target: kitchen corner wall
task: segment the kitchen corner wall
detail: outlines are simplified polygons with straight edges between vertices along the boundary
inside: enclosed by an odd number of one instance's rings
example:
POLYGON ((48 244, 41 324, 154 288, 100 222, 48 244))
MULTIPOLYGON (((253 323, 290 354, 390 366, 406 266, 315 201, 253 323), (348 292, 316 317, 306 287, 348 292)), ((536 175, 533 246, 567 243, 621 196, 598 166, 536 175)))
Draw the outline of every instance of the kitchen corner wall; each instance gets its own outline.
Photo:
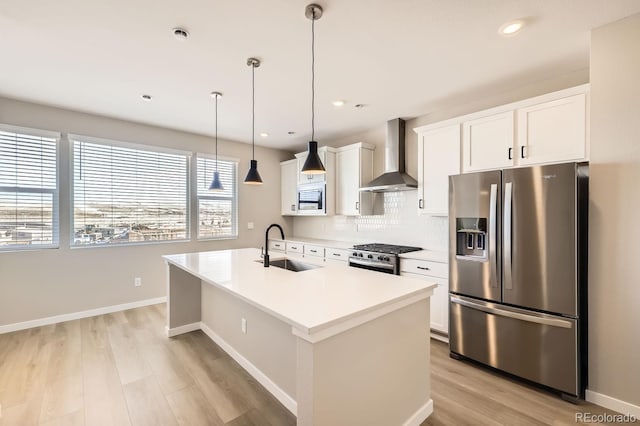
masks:
MULTIPOLYGON (((190 242, 175 242, 129 246, 107 246, 70 249, 70 203, 68 158, 61 157, 62 172, 60 179, 60 248, 17 252, 0 252, 0 327, 21 322, 166 296, 165 269, 161 256, 167 254, 246 247, 259 247, 263 245, 264 229, 271 223, 283 223, 287 234, 291 235, 292 221, 280 217, 280 161, 289 158, 289 153, 257 146, 255 151, 263 181, 263 186, 238 185, 239 234, 237 240, 197 241, 193 235, 190 242), (142 278, 142 287, 133 287, 134 276, 142 278), (248 231, 246 222, 254 222, 255 228, 248 231)), ((97 137, 102 138, 211 154, 214 150, 213 139, 209 137, 9 99, 0 98, 0 123, 97 137)), ((240 182, 247 173, 251 152, 250 144, 219 140, 219 154, 239 159, 238 176, 240 182)))
MULTIPOLYGON (((589 388, 593 402, 608 404, 613 408, 617 403, 613 398, 635 405, 635 415, 640 417, 640 364, 638 360, 640 352, 640 283, 638 271, 638 238, 640 234, 640 137, 640 13, 593 30, 591 40, 591 130, 589 256, 589 388)), ((616 409, 625 413, 634 408, 623 405, 616 409)))

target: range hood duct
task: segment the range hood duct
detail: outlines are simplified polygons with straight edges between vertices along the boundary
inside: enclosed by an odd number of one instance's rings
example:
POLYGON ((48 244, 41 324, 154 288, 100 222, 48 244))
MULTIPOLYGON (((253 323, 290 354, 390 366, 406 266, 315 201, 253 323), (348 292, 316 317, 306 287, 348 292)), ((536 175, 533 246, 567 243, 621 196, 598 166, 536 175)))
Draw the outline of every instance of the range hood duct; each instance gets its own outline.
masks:
POLYGON ((399 118, 387 122, 387 136, 385 142, 385 172, 367 184, 360 188, 360 191, 369 192, 395 192, 399 191, 412 190, 417 188, 417 181, 405 172, 405 121, 399 118))

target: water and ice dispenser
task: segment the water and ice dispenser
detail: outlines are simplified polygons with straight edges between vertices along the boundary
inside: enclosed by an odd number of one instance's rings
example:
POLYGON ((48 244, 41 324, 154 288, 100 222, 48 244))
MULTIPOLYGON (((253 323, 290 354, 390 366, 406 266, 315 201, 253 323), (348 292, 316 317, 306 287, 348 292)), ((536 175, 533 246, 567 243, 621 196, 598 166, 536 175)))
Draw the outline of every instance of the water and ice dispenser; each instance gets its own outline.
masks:
POLYGON ((487 218, 456 218, 456 230, 457 234, 456 247, 456 255, 459 257, 466 257, 471 259, 476 258, 486 259, 488 254, 487 247, 487 218))

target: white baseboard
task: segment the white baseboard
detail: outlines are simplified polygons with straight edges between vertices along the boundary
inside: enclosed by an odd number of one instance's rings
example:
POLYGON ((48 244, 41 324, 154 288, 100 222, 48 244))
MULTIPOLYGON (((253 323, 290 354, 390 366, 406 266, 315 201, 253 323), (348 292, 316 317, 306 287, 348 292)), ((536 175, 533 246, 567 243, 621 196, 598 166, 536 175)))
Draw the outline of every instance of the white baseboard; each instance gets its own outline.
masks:
POLYGON ((237 362, 246 370, 276 398, 293 414, 297 416, 297 402, 253 364, 233 348, 223 339, 218 335, 209 327, 201 321, 200 327, 206 335, 210 338, 237 362))
POLYGON ((166 296, 157 298, 149 299, 128 303, 103 307, 89 310, 54 316, 0 326, 0 334, 32 328, 47 325, 90 317, 100 315, 161 303, 166 303, 166 296))
POLYGON ((418 426, 428 418, 433 412, 433 401, 434 400, 430 399, 421 407, 405 422, 403 426, 418 426))
POLYGON ((168 337, 174 337, 174 336, 186 333, 193 331, 198 330, 202 327, 200 322, 196 322, 196 323, 187 324, 182 326, 176 327, 170 329, 167 327, 165 327, 165 330, 168 337))
POLYGON ((640 418, 640 406, 636 405, 599 393, 587 389, 585 393, 586 402, 587 401, 622 414, 627 414, 635 416, 636 418, 640 418))

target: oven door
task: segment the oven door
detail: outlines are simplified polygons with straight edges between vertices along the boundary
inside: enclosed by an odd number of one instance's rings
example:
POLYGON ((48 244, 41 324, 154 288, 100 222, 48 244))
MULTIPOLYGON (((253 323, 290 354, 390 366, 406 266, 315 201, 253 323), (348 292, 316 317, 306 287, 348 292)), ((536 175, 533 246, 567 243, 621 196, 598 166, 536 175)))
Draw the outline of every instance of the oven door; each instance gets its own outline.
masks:
POLYGON ((298 195, 297 199, 298 207, 298 215, 322 215, 326 214, 325 193, 326 184, 322 183, 320 184, 306 184, 298 186, 298 195))
POLYGON ((380 272, 397 275, 396 267, 390 264, 380 263, 357 257, 349 257, 349 266, 380 272))

